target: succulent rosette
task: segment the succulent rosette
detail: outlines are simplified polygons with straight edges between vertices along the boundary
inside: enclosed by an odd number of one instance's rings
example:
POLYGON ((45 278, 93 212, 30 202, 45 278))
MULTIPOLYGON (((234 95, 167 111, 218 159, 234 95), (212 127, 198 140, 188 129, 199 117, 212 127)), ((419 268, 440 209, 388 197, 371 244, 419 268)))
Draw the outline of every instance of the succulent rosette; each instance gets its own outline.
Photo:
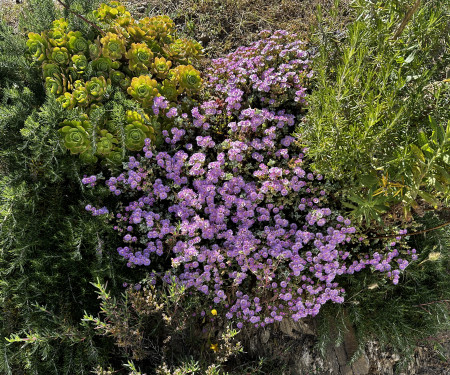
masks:
POLYGON ((71 121, 65 120, 61 125, 63 126, 60 131, 64 138, 64 144, 67 149, 73 154, 78 154, 83 152, 89 149, 90 145, 89 131, 91 130, 91 126, 89 121, 71 121))
POLYGON ((107 57, 100 57, 92 62, 92 66, 93 70, 99 74, 103 74, 107 72, 115 65, 111 59, 107 57))
POLYGON ((159 90, 160 94, 170 101, 176 102, 177 98, 180 93, 180 91, 177 87, 177 82, 173 80, 164 80, 160 86, 159 85, 159 90))
POLYGON ((174 42, 163 47, 163 50, 165 57, 171 60, 176 62, 181 63, 187 62, 185 46, 183 41, 184 40, 178 39, 174 41, 174 42))
POLYGON ((67 40, 67 35, 64 30, 59 29, 55 29, 48 32, 48 39, 51 45, 55 47, 62 47, 66 46, 68 39, 67 40))
POLYGON ((93 152, 92 148, 88 148, 88 149, 80 154, 80 160, 84 163, 88 164, 92 164, 96 163, 98 159, 93 152))
POLYGON ((115 85, 120 86, 121 81, 125 79, 126 77, 124 73, 120 71, 116 70, 110 70, 109 74, 109 78, 110 78, 112 84, 115 85))
POLYGON ((149 123, 150 121, 150 119, 148 115, 144 113, 140 113, 136 111, 134 111, 128 110, 126 114, 126 119, 129 124, 136 122, 138 122, 145 123, 145 122, 149 123))
POLYGON ((201 88, 202 82, 201 75, 200 77, 200 72, 190 65, 185 66, 181 65, 174 69, 181 89, 189 93, 197 92, 201 88))
POLYGON ((86 89, 85 84, 83 81, 79 80, 74 82, 73 86, 73 90, 72 94, 77 103, 77 105, 83 107, 88 105, 89 103, 89 98, 88 93, 86 89))
POLYGON ((91 80, 86 83, 86 90, 89 97, 91 99, 95 101, 101 101, 106 91, 107 85, 107 83, 104 77, 93 77, 91 80))
POLYGON ((61 70, 59 66, 59 65, 51 63, 44 63, 42 67, 43 74, 44 78, 58 76, 62 74, 61 70))
POLYGON ((156 39, 160 40, 160 41, 164 40, 175 31, 175 24, 173 20, 169 17, 165 15, 160 15, 153 17, 149 18, 145 18, 140 21, 140 23, 145 30, 147 30, 147 35, 146 33, 147 38, 156 39))
POLYGON ((41 35, 36 33, 30 32, 28 35, 28 40, 26 44, 28 48, 34 59, 40 62, 44 61, 46 58, 46 49, 48 44, 46 40, 46 38, 41 35))
POLYGON ((162 143, 165 139, 161 134, 164 128, 170 130, 173 125, 173 118, 177 113, 177 101, 182 93, 189 95, 196 90, 201 80, 191 68, 174 68, 191 55, 195 55, 199 50, 194 43, 176 37, 175 24, 168 16, 147 17, 137 22, 118 1, 103 4, 90 16, 102 31, 99 36, 94 37, 89 33, 71 30, 68 23, 64 18, 54 21, 51 29, 40 34, 30 33, 27 43, 30 53, 40 64, 46 89, 53 94, 64 109, 69 110, 73 109, 90 116, 97 106, 106 105, 113 87, 125 90, 135 102, 139 103, 143 113, 131 112, 126 115, 126 125, 121 121, 104 116, 104 128, 96 129, 98 137, 94 140, 90 139, 95 132, 89 130, 90 142, 78 144, 76 138, 82 130, 74 126, 67 128, 70 124, 65 124, 66 146, 87 162, 93 162, 100 156, 110 163, 123 161, 125 147, 118 153, 120 146, 126 144, 126 148, 134 151, 142 148, 144 138, 159 139, 162 143), (163 93, 164 97, 157 100, 163 111, 154 108, 155 99, 163 93), (151 113, 152 109, 162 115, 149 118, 144 111, 151 113), (167 49, 179 60, 171 60, 165 51, 167 49))
POLYGON ((138 24, 132 23, 130 25, 126 27, 126 30, 128 34, 133 41, 139 42, 143 40, 146 34, 146 31, 141 28, 138 24))
POLYGON ((131 24, 135 21, 134 20, 129 14, 127 15, 123 15, 120 17, 116 19, 116 24, 123 28, 125 28, 128 26, 133 25, 131 24))
POLYGON ((47 77, 46 76, 45 86, 47 90, 48 90, 54 95, 58 96, 63 94, 65 90, 65 81, 61 75, 57 75, 59 76, 47 77))
POLYGON ((131 84, 131 78, 127 76, 125 76, 119 83, 120 87, 124 90, 128 90, 131 84))
POLYGON ((131 86, 127 90, 129 94, 144 106, 151 106, 154 97, 160 95, 157 88, 158 84, 156 80, 152 79, 148 76, 141 76, 139 77, 134 77, 131 82, 131 86))
POLYGON ((186 56, 189 63, 191 63, 193 59, 194 60, 198 59, 199 57, 203 55, 203 48, 201 44, 196 41, 193 40, 183 39, 184 43, 184 47, 186 52, 186 56))
POLYGON ((109 153, 106 159, 108 163, 115 165, 120 165, 123 161, 123 157, 121 152, 117 151, 111 151, 113 152, 109 153))
POLYGON ((144 146, 146 138, 151 138, 153 135, 153 128, 144 125, 140 122, 137 121, 130 124, 125 127, 125 145, 129 150, 134 151, 140 151, 144 146))
POLYGON ((95 39, 93 43, 89 44, 89 54, 91 59, 94 60, 100 57, 102 53, 102 49, 101 44, 99 39, 95 39))
POLYGON ((81 32, 79 31, 72 31, 67 34, 67 35, 69 39, 68 43, 68 47, 71 52, 75 54, 77 54, 86 53, 89 49, 89 44, 87 40, 83 37, 81 32))
POLYGON ((170 69, 172 65, 172 62, 167 60, 163 57, 160 58, 156 57, 151 65, 151 72, 155 74, 157 78, 162 79, 166 78, 170 69))
POLYGON ((56 63, 60 65, 67 65, 69 62, 69 53, 66 47, 53 47, 55 48, 51 49, 50 55, 50 59, 56 63))
POLYGON ((151 64, 153 60, 153 52, 148 48, 146 44, 142 43, 133 43, 127 53, 126 56, 129 61, 129 68, 131 71, 139 73, 148 71, 148 69, 151 64))
POLYGON ((126 16, 130 16, 130 14, 123 5, 122 5, 117 1, 112 1, 108 4, 102 4, 97 11, 96 9, 93 13, 98 20, 106 22, 114 20, 120 17, 126 16))
POLYGON ((65 18, 61 18, 52 22, 52 31, 57 30, 64 32, 67 30, 68 26, 68 22, 65 18))
POLYGON ((88 61, 85 55, 79 54, 81 55, 73 55, 71 59, 74 65, 76 72, 82 74, 87 69, 88 65, 88 61))
POLYGON ((123 54, 126 52, 125 43, 124 39, 120 36, 113 33, 109 32, 100 40, 103 47, 102 51, 102 55, 113 60, 117 60, 122 58, 123 54))
POLYGON ((63 96, 58 97, 57 101, 60 102, 60 103, 64 109, 73 109, 76 104, 76 101, 73 95, 67 92, 65 92, 63 96))
POLYGON ((101 155, 106 156, 110 154, 114 148, 118 143, 118 140, 110 133, 106 130, 104 129, 100 131, 100 137, 97 142, 97 153, 101 155))

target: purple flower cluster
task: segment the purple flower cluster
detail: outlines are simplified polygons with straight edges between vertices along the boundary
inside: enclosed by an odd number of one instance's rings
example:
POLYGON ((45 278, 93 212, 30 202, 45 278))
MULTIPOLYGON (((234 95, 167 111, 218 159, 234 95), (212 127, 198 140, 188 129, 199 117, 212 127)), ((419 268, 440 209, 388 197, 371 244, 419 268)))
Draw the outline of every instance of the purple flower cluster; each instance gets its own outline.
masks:
POLYGON ((97 177, 95 175, 93 176, 88 177, 85 175, 84 174, 82 181, 82 183, 91 187, 93 187, 95 186, 97 181, 97 177))
POLYGON ((240 110, 245 102, 253 106, 262 104, 270 108, 276 108, 297 102, 302 105, 306 104, 306 96, 305 79, 310 78, 313 73, 309 67, 308 53, 303 49, 305 44, 296 35, 283 30, 279 30, 273 33, 263 30, 260 34, 261 39, 247 47, 240 47, 234 52, 223 58, 213 60, 209 73, 207 84, 216 93, 225 94, 226 111, 240 110))
MULTIPOLYGON (((208 81, 217 83, 217 100, 205 102, 181 116, 184 129, 173 128, 163 134, 166 141, 165 150, 155 151, 148 139, 141 156, 131 158, 124 172, 106 182, 111 192, 117 195, 126 192, 134 198, 123 206, 123 210, 115 215, 117 222, 115 229, 121 233, 124 245, 117 249, 131 267, 137 265, 154 266, 153 271, 160 270, 169 258, 172 264, 163 277, 166 282, 178 282, 209 297, 218 307, 222 307, 226 318, 261 326, 281 320, 287 316, 295 320, 316 315, 327 301, 343 303, 345 290, 339 285, 339 276, 354 273, 366 268, 385 273, 396 283, 400 272, 409 264, 402 256, 402 246, 388 246, 374 253, 361 253, 358 236, 350 221, 328 207, 323 177, 310 171, 306 157, 307 150, 300 148, 291 135, 295 122, 295 116, 263 100, 250 107, 248 100, 250 94, 263 92, 266 98, 288 98, 299 91, 304 92, 301 78, 307 65, 304 52, 300 50, 301 42, 286 42, 291 36, 283 32, 276 32, 248 48, 241 48, 226 58, 216 61, 208 81), (214 79, 227 76, 226 83, 214 79)), ((163 98, 158 100, 157 110, 165 103, 163 98)))
POLYGON ((106 207, 98 208, 95 207, 89 204, 84 208, 88 211, 91 212, 93 216, 96 216, 105 215, 109 213, 108 209, 106 207))

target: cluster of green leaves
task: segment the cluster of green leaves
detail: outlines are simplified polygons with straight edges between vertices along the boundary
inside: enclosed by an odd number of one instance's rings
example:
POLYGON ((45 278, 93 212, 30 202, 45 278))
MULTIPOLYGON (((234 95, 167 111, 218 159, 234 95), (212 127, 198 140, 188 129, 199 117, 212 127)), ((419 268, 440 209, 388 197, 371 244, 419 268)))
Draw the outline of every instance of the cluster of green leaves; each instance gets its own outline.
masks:
POLYGON ((368 222, 381 220, 407 221, 411 219, 411 209, 418 211, 427 206, 441 207, 449 204, 449 126, 447 122, 449 117, 450 84, 446 76, 450 59, 449 6, 447 2, 435 1, 426 2, 417 9, 409 21, 404 17, 413 2, 353 1, 355 20, 346 29, 336 32, 320 22, 314 38, 319 47, 315 61, 316 79, 314 89, 309 99, 310 107, 306 122, 299 126, 298 132, 314 160, 316 169, 340 183, 340 197, 346 201, 355 218, 368 222))
MULTIPOLYGON (((144 276, 137 271, 131 272, 121 266, 119 256, 107 250, 114 247, 115 235, 104 222, 85 216, 84 205, 93 198, 91 192, 85 189, 79 177, 83 173, 81 162, 67 153, 60 145, 60 135, 54 125, 64 120, 66 112, 53 96, 47 96, 42 84, 41 70, 27 58, 27 38, 23 30, 45 30, 58 15, 52 0, 30 0, 24 5, 26 16, 18 26, 19 33, 0 21, 0 275, 0 350, 2 354, 0 374, 88 374, 95 365, 121 364, 113 355, 114 341, 107 338, 96 336, 92 330, 80 325, 84 310, 90 314, 97 314, 99 310, 96 293, 90 282, 96 278, 109 283, 111 290, 118 294, 124 281, 136 281, 144 276)), ((93 2, 77 3, 87 11, 93 2)))
MULTIPOLYGON (((88 374, 95 366, 98 374, 126 373, 141 374, 136 368, 151 369, 166 361, 158 370, 161 374, 197 373, 218 374, 224 371, 216 363, 230 354, 233 333, 223 335, 219 316, 191 317, 201 301, 190 300, 191 310, 183 294, 174 289, 158 294, 158 307, 150 297, 151 287, 137 291, 129 287, 121 296, 123 281, 136 282, 145 277, 141 269, 126 270, 115 252, 115 234, 100 219, 84 215, 84 205, 94 200, 112 207, 118 203, 100 188, 95 197, 82 186, 79 175, 98 172, 97 166, 82 164, 100 157, 115 163, 122 161, 126 149, 138 150, 143 135, 155 137, 169 119, 151 113, 152 95, 165 95, 173 105, 184 105, 200 84, 198 72, 188 68, 199 50, 194 42, 176 38, 172 21, 164 17, 134 21, 118 3, 103 5, 93 12, 94 2, 86 0, 65 1, 73 11, 85 15, 102 32, 65 9, 57 10, 52 0, 27 0, 27 9, 17 34, 0 21, 0 232, 0 329, 2 358, 0 372, 7 374, 88 374), (67 148, 84 159, 74 158, 61 147, 61 135, 67 148), (99 302, 90 282, 98 278, 99 302), (31 50, 37 61, 32 64, 26 55, 31 50), (36 33, 27 41, 24 30, 36 33), (218 354, 209 348, 218 344, 218 354), (47 93, 41 83, 45 75, 47 93), (108 282, 108 292, 102 285, 108 282)), ((360 201, 350 203, 357 215, 375 220, 397 202, 418 209, 425 203, 438 207, 448 205, 448 128, 449 91, 443 68, 449 61, 443 2, 431 2, 419 9, 398 40, 391 39, 404 16, 405 5, 396 1, 387 3, 356 2, 358 18, 344 38, 325 29, 320 34, 325 49, 320 51, 317 87, 311 98, 310 126, 301 129, 318 169, 329 171, 343 187, 343 197, 360 201), (348 48, 348 42, 353 40, 353 53, 348 48)), ((330 321, 343 321, 350 316, 362 347, 368 339, 377 339, 407 354, 419 338, 438 332, 449 319, 445 303, 449 298, 448 249, 450 244, 448 230, 442 229, 411 244, 421 251, 419 262, 407 268, 400 286, 374 284, 369 271, 347 279, 348 304, 327 306, 322 317, 322 342, 330 337, 330 321)), ((426 227, 437 226, 448 219, 441 211, 421 219, 426 227)), ((242 373, 276 372, 258 366, 251 370, 243 365, 242 373)), ((240 373, 236 366, 229 372, 240 373)), ((337 330, 345 332, 345 323, 337 330)))
POLYGON ((48 94, 56 96, 57 100, 68 113, 65 120, 60 123, 64 146, 73 154, 79 154, 84 162, 96 162, 99 156, 111 164, 122 162, 126 150, 137 151, 142 149, 146 137, 155 140, 160 135, 158 131, 164 124, 169 126, 170 120, 164 116, 157 116, 152 112, 153 99, 157 96, 163 96, 170 101, 169 108, 179 106, 184 99, 198 92, 202 83, 199 71, 191 65, 201 56, 202 46, 194 41, 177 37, 173 21, 167 16, 147 17, 138 21, 116 0, 108 4, 104 4, 87 16, 95 27, 96 34, 84 34, 80 31, 70 30, 68 21, 63 18, 53 21, 51 29, 40 33, 29 32, 27 45, 35 63, 41 67, 48 94), (110 115, 110 110, 120 93, 127 94, 134 100, 133 111, 119 117, 110 115))
MULTIPOLYGON (((419 260, 407 267, 398 286, 382 284, 374 280, 370 274, 362 273, 353 278, 348 278, 345 287, 348 294, 348 300, 342 305, 327 305, 319 319, 319 347, 324 351, 329 343, 338 346, 344 341, 349 329, 353 329, 357 339, 357 348, 353 360, 357 359, 368 341, 376 340, 383 350, 396 352, 402 356, 397 366, 397 370, 408 364, 418 343, 427 344, 425 340, 449 329, 450 275, 448 271, 450 264, 450 257, 448 251, 450 247, 450 228, 445 227, 435 231, 411 237, 410 241, 413 246, 421 250, 419 260)), ((433 211, 428 211, 420 220, 427 228, 436 226, 444 219, 433 211)), ((442 360, 448 361, 449 357, 442 360)))

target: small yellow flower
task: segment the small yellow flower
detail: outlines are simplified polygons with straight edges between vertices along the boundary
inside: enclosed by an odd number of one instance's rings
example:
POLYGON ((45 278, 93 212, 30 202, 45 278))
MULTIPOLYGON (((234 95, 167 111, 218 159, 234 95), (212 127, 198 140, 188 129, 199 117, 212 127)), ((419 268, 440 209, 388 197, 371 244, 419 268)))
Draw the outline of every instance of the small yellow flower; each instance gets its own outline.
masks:
POLYGON ((219 351, 218 350, 218 344, 211 344, 210 349, 214 351, 215 352, 219 351))
POLYGON ((431 261, 435 261, 439 260, 439 259, 441 255, 441 253, 439 252, 431 252, 428 259, 431 261))
POLYGON ((217 315, 217 310, 216 309, 212 309, 211 312, 212 315, 215 316, 217 315))

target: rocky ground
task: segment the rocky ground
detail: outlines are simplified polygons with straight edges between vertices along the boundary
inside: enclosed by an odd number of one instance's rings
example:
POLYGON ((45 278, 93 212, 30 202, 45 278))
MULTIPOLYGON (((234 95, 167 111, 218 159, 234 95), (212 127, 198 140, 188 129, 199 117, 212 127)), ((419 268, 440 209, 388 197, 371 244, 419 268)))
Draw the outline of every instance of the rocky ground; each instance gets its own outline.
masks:
POLYGON ((294 375, 392 375, 396 374, 403 375, 450 375, 450 332, 446 332, 437 337, 430 337, 428 341, 417 346, 413 359, 405 366, 400 365, 401 360, 400 356, 380 347, 377 342, 367 342, 364 351, 352 365, 348 364, 356 349, 356 344, 351 336, 344 339, 344 343, 340 346, 329 345, 326 349, 325 356, 320 355, 317 345, 316 334, 314 324, 301 322, 296 323, 292 321, 284 320, 279 326, 272 329, 260 330, 249 336, 247 342, 251 353, 257 355, 263 353, 267 356, 271 356, 282 359, 289 364, 289 374, 294 375))

